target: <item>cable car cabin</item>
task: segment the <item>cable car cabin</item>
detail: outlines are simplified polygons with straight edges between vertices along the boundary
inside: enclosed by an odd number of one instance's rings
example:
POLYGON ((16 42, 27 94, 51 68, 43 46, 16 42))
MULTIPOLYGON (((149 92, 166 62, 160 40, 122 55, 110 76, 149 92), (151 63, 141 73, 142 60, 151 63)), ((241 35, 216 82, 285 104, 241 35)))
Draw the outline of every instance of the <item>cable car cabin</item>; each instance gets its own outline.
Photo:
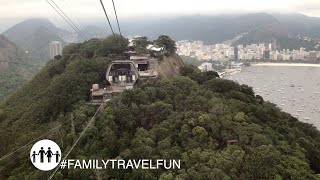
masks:
POLYGON ((148 56, 130 56, 130 60, 134 63, 136 68, 137 68, 139 75, 140 79, 148 79, 157 78, 158 74, 157 70, 158 64, 158 63, 157 59, 151 58, 148 56))
POLYGON ((110 100, 114 96, 123 92, 124 90, 133 88, 138 79, 152 79, 157 78, 158 74, 157 70, 158 64, 158 60, 145 56, 131 56, 129 60, 121 60, 113 61, 110 63, 106 72, 106 80, 110 85, 99 86, 99 84, 93 84, 91 91, 91 100, 90 104, 99 105, 110 100))
POLYGON ((110 63, 106 72, 106 78, 107 82, 111 85, 105 85, 93 84, 92 86, 90 103, 88 104, 95 105, 100 105, 105 102, 109 101, 112 97, 119 94, 125 90, 126 89, 132 89, 134 86, 139 77, 138 71, 135 67, 134 63, 132 61, 124 60, 120 60, 118 61, 114 61, 110 63))
POLYGON ((112 92, 115 93, 120 93, 124 91, 126 89, 132 89, 139 77, 138 71, 132 61, 114 61, 112 62, 111 62, 107 70, 106 77, 107 81, 110 83, 112 92))

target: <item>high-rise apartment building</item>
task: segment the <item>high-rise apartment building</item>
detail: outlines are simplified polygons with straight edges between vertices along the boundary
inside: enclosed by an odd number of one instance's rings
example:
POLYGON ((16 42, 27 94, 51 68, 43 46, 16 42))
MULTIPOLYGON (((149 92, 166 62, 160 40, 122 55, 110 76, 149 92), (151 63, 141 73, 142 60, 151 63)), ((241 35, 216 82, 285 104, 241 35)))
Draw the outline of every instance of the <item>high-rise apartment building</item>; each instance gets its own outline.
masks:
POLYGON ((239 60, 239 50, 237 46, 235 46, 234 49, 234 58, 236 61, 239 60))
POLYGON ((61 55, 62 51, 62 43, 59 41, 53 41, 49 44, 49 48, 50 58, 52 58, 52 60, 55 56, 60 55, 61 55))

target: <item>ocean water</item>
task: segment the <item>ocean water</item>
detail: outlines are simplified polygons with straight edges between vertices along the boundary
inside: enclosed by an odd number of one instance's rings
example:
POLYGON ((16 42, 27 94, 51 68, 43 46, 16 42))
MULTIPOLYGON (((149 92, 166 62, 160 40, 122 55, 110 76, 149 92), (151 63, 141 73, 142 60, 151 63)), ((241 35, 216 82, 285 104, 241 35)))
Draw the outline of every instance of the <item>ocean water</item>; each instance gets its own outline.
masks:
POLYGON ((249 67, 244 67, 241 73, 225 77, 226 79, 230 79, 236 81, 241 84, 246 84, 254 88, 255 94, 261 95, 264 99, 274 103, 284 111, 289 113, 298 118, 300 121, 310 123, 314 125, 320 130, 320 67, 303 67, 295 66, 291 67, 287 66, 251 66, 249 67))

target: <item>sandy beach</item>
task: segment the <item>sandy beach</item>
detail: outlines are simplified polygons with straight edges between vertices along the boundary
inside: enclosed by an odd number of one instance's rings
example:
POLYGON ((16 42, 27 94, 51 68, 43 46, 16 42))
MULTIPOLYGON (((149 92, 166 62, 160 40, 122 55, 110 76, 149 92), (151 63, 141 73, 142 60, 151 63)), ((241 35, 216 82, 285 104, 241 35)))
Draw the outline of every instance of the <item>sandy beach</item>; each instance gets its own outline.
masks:
POLYGON ((291 67, 289 66, 296 67, 320 67, 320 64, 313 64, 297 63, 255 63, 257 64, 252 63, 251 66, 285 66, 289 67, 287 66, 291 67))

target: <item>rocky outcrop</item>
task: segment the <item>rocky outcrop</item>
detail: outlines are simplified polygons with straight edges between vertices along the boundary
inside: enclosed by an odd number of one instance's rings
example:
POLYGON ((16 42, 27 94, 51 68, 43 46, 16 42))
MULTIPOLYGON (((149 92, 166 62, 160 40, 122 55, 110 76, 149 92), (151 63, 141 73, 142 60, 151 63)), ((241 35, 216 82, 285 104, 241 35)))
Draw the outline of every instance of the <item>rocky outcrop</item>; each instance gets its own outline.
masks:
POLYGON ((179 75, 180 73, 181 68, 185 66, 184 65, 181 58, 176 54, 174 54, 167 57, 164 57, 164 59, 160 61, 159 62, 158 69, 158 73, 160 78, 166 78, 171 77, 175 75, 179 75))

